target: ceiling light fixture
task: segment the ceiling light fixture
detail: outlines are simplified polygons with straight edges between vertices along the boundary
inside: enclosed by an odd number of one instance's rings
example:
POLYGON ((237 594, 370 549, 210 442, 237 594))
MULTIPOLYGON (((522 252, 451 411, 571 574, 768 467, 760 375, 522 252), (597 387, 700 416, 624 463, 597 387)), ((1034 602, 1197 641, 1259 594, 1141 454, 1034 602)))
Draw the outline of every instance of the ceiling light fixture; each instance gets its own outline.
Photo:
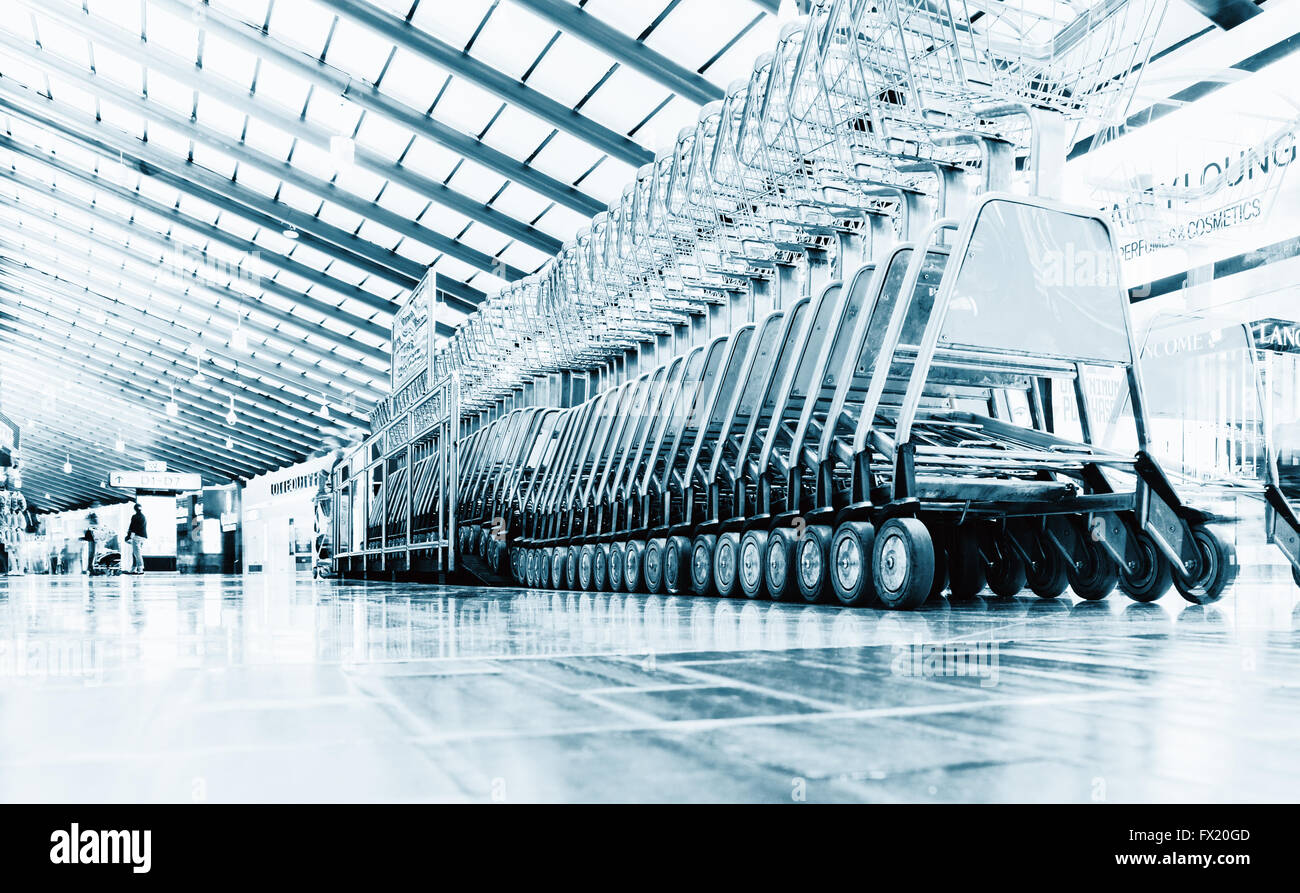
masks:
POLYGON ((299 236, 298 230, 290 227, 283 230, 282 235, 286 238, 292 240, 297 240, 299 236))
POLYGON ((236 425, 238 421, 238 417, 236 413, 233 394, 230 397, 230 408, 225 418, 226 423, 232 427, 236 425))
POLYGON ((172 418, 177 418, 179 413, 179 407, 175 400, 174 386, 169 386, 170 394, 170 398, 165 408, 168 416, 172 418))
POLYGON ((63 466, 63 473, 67 475, 72 473, 72 465, 70 461, 70 453, 66 455, 65 462, 63 466))
POLYGON ((122 454, 125 450, 125 443, 120 435, 116 438, 114 447, 115 451, 122 454))

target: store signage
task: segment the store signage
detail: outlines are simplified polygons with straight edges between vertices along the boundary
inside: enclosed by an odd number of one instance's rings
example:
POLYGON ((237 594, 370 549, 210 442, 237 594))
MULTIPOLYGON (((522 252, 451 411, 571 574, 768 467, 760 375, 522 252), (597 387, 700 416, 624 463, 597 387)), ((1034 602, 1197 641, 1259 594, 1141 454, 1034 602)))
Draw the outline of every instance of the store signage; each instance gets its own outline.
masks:
POLYGON ((148 460, 144 462, 144 471, 149 472, 158 473, 167 471, 167 465, 165 461, 156 461, 148 460))
POLYGON ((223 532, 233 532, 238 528, 239 516, 237 512, 222 512, 220 518, 221 528, 223 532))
POLYGON ((432 283, 432 274, 428 274, 417 285, 406 302, 397 313, 392 323, 391 344, 391 381, 393 392, 397 391, 421 373, 429 370, 434 351, 436 291, 432 283))
POLYGON ((271 495, 282 495, 304 489, 320 490, 324 488, 328 474, 327 470, 312 473, 304 474, 282 481, 276 482, 271 485, 271 495))
POLYGON ((164 472, 132 471, 112 471, 109 476, 109 486, 113 488, 158 491, 168 491, 179 492, 202 489, 202 480, 199 474, 164 472))
POLYGON ((1296 352, 1300 354, 1300 322, 1271 318, 1250 323, 1250 327, 1257 349, 1288 353, 1296 352))

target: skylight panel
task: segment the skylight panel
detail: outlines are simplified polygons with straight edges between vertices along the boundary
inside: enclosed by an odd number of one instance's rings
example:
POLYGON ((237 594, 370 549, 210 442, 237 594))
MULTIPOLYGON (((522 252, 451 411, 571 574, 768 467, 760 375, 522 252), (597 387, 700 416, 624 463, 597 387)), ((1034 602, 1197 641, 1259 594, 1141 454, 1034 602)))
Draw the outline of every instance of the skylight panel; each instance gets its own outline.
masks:
POLYGON ((408 238, 395 248, 396 253, 421 265, 428 266, 437 256, 437 251, 429 246, 408 238))
POLYGON ((407 50, 398 48, 380 84, 381 92, 421 112, 426 111, 449 74, 445 70, 420 56, 407 50))
POLYGON ((245 132, 245 142, 254 149, 279 161, 285 161, 293 144, 293 137, 276 127, 265 123, 257 118, 253 117, 248 120, 245 132))
POLYGON ((567 183, 573 183, 601 158, 601 153, 584 142, 564 132, 558 132, 536 155, 530 165, 567 183))
POLYGON ((96 76, 106 78, 116 84, 137 93, 141 91, 144 69, 138 62, 104 45, 98 44, 94 46, 94 56, 96 76))
MULTIPOLYGON (((276 0, 273 7, 268 30, 271 35, 280 41, 302 49, 314 57, 319 57, 323 49, 334 18, 333 14, 311 0, 276 0)), ((259 29, 264 22, 260 21, 254 23, 259 29)))
POLYGON ((403 236, 388 228, 371 220, 365 220, 358 234, 361 238, 388 249, 392 249, 403 236))
MULTIPOLYGON (((85 126, 86 132, 93 133, 104 127, 113 132, 112 136, 128 135, 134 139, 141 139, 144 134, 145 120, 135 109, 124 108, 112 102, 102 101, 97 104, 87 94, 81 93, 81 96, 86 97, 87 108, 82 110, 86 113, 85 126), (102 122, 99 128, 93 124, 92 117, 97 109, 102 122)), ((56 101, 67 103, 69 95, 65 89, 62 100, 56 92, 56 101)))
POLYGON ((314 214, 321 200, 319 196, 298 187, 290 183, 283 183, 280 189, 279 201, 297 210, 310 214, 314 214))
MULTIPOLYGON (((645 45, 674 61, 693 71, 708 62, 710 58, 758 12, 751 0, 682 0, 646 38, 645 45)), ((724 82, 717 82, 719 86, 725 86, 724 82)))
POLYGON ((608 157, 582 181, 582 188, 607 204, 613 204, 621 198, 623 188, 635 177, 635 170, 629 165, 608 157))
MULTIPOLYGON (((149 101, 169 111, 188 117, 192 112, 194 101, 194 93, 193 89, 166 75, 155 71, 149 71, 147 87, 149 101)), ((140 86, 138 82, 134 87, 138 90, 140 86)))
POLYGON ((45 15, 37 14, 36 17, 41 46, 46 50, 89 70, 89 57, 87 41, 76 31, 45 15))
POLYGON ((458 233, 471 223, 469 218, 434 201, 420 219, 421 224, 442 233, 453 234, 458 233))
POLYGON ((747 79, 752 72, 754 60, 760 55, 772 51, 779 37, 780 24, 771 16, 764 16, 761 21, 742 36, 722 55, 710 66, 707 75, 712 81, 720 85, 727 85, 738 79, 747 79))
POLYGON ((657 153, 671 151, 681 130, 698 122, 699 107, 695 103, 675 96, 638 129, 636 136, 638 142, 649 147, 657 153))
POLYGON ((614 63, 612 59, 579 39, 563 33, 530 74, 528 82, 531 87, 570 107, 574 107, 606 73, 614 63))
POLYGON ((391 161, 395 161, 411 140, 411 132, 403 126, 394 123, 385 117, 368 113, 362 120, 356 138, 358 145, 374 152, 391 161))
MULTIPOLYGON (((416 137, 402 160, 403 165, 424 175, 441 180, 448 176, 460 157, 452 152, 424 137, 416 137)), ((371 119, 368 117, 363 132, 371 119)))
POLYGON ((583 113, 619 133, 627 134, 670 95, 670 91, 644 75, 624 65, 613 73, 592 96, 583 109, 583 113))
POLYGON ((409 188, 398 183, 390 182, 377 201, 380 206, 413 220, 422 212, 429 201, 428 197, 422 195, 409 188))
POLYGON ((370 171, 355 165, 344 164, 340 169, 335 183, 338 187, 364 199, 371 203, 384 187, 386 180, 370 171))
POLYGON ((549 204, 549 200, 516 183, 511 183, 493 200, 493 207, 517 219, 525 221, 531 221, 540 215, 549 204))
POLYGON ((513 242, 500 253, 500 258, 503 262, 530 272, 537 269, 550 260, 551 256, 546 254, 520 242, 513 242))
POLYGON ((299 141, 294 149, 291 162, 293 168, 321 181, 328 182, 339 168, 339 162, 326 151, 304 141, 299 141))
POLYGON ((443 0, 443 2, 421 2, 410 23, 449 43, 458 49, 463 49, 477 29, 485 16, 494 4, 494 0, 443 0))
MULTIPOLYGON (((13 51, 7 49, 0 49, 0 69, 5 80, 11 80, 35 90, 43 90, 45 77, 43 69, 30 63, 13 51)), ((35 48, 33 44, 33 53, 35 48)))
POLYGON ((260 27, 265 20, 270 0, 210 0, 213 7, 247 22, 255 23, 260 27))
POLYGON ((196 25, 197 19, 191 17, 181 18, 174 16, 152 3, 148 8, 148 17, 146 29, 147 38, 151 44, 164 47, 172 52, 192 61, 197 58, 198 32, 196 25))
POLYGON ((455 189, 484 203, 488 202, 502 187, 505 181, 500 175, 467 161, 460 165, 449 184, 455 189))
POLYGON ((486 127, 502 102, 484 90, 460 78, 454 78, 443 93, 435 109, 435 113, 439 119, 447 122, 466 133, 476 136, 486 127))
POLYGON ((484 142, 517 159, 524 159, 554 130, 551 125, 512 105, 507 105, 491 124, 484 137, 484 142))
POLYGON ((495 10, 480 33, 470 54, 513 78, 520 79, 547 45, 557 29, 549 23, 522 7, 511 3, 501 3, 495 10))
POLYGON ((585 11, 630 37, 636 38, 656 19, 668 1, 630 3, 625 0, 589 0, 584 7, 585 11))
POLYGON ((268 99, 289 110, 294 114, 298 114, 304 106, 311 86, 308 81, 281 68, 268 59, 262 65, 259 71, 256 93, 259 101, 268 99))
POLYGON ((319 215, 321 219, 350 233, 355 232, 362 223, 362 217, 351 211, 345 209, 330 201, 325 201, 319 215))
POLYGON ((335 27, 325 58, 326 62, 370 83, 374 83, 382 71, 393 44, 368 29, 341 18, 335 27))
MULTIPOLYGON (((65 112, 78 113, 93 118, 97 109, 95 96, 77 85, 72 81, 56 74, 49 77, 49 92, 55 101, 55 108, 65 112)), ((44 110, 48 107, 48 103, 37 101, 36 106, 44 110)), ((138 126, 130 132, 139 134, 138 126)))
POLYGON ((233 140, 238 140, 244 126, 245 116, 242 112, 205 94, 200 94, 197 106, 197 120, 201 125, 233 140))
POLYGON ((226 179, 234 178, 236 167, 235 159, 226 154, 203 143, 195 142, 193 153, 194 162, 200 166, 216 173, 226 179))
POLYGON ((245 91, 252 85, 254 75, 257 70, 257 55, 225 39, 221 35, 210 32, 205 37, 203 56, 203 68, 208 79, 218 75, 223 82, 228 82, 245 91))

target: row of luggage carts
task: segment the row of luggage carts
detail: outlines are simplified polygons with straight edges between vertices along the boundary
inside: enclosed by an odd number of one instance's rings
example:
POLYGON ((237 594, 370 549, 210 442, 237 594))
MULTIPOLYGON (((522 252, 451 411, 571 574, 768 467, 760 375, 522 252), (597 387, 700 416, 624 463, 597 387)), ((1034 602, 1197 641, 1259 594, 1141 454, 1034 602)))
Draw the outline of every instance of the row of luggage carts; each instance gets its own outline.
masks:
POLYGON ((1190 602, 1217 600, 1238 572, 1234 547, 1214 529, 1217 518, 1186 504, 1147 450, 1146 418, 1128 311, 1107 223, 1097 216, 1041 199, 986 193, 960 221, 947 219, 801 299, 570 408, 520 408, 481 428, 463 443, 458 543, 530 587, 684 593, 914 608, 944 591, 961 600, 988 588, 1004 597, 1026 590, 1049 599, 1071 590, 1087 599, 1102 599, 1117 587, 1139 602, 1157 599, 1172 585, 1190 602), (1065 251, 1089 252, 1099 266, 1086 276, 1060 276, 1056 258, 1065 251))
POLYGON ((1172 586, 1193 603, 1214 602, 1237 575, 1236 550, 1215 528, 1223 520, 1186 504, 1148 449, 1147 413, 1113 236, 1103 218, 1043 197, 1065 126, 1125 105, 1163 11, 1163 0, 1108 0, 1036 4, 938 0, 826 0, 783 30, 779 45, 680 136, 543 274, 510 286, 470 319, 447 348, 471 409, 491 404, 532 376, 589 365, 674 330, 740 295, 748 320, 572 407, 520 407, 483 425, 460 444, 456 546, 531 587, 682 593, 914 609, 945 591, 959 601, 981 591, 1102 599, 1117 587, 1139 602, 1157 599, 1172 586), (1007 191, 1020 179, 1028 197, 1007 191))

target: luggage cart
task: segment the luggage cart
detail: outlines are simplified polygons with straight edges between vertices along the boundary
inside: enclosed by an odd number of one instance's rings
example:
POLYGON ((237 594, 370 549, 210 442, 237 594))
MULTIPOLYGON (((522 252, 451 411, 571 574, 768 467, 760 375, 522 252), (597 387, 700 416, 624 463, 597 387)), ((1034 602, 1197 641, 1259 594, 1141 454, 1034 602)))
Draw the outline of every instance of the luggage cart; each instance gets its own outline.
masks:
MULTIPOLYGON (((1141 343, 1141 362, 1147 403, 1152 420, 1154 448, 1172 471, 1231 493, 1242 492, 1263 501, 1265 539, 1286 557, 1296 584, 1300 587, 1300 519, 1284 488, 1280 472, 1282 453, 1277 432, 1296 423, 1294 418, 1280 418, 1266 397, 1263 364, 1250 326, 1213 320, 1204 316, 1163 312, 1150 321, 1141 343), (1207 419, 1207 406, 1198 386, 1208 368, 1244 385, 1234 399, 1226 401, 1235 411, 1227 418, 1207 419), (1185 335, 1190 332, 1206 336, 1189 345, 1185 335)), ((1126 405, 1118 402, 1111 421, 1126 405)), ((1223 405, 1213 407, 1222 413, 1223 405)))
POLYGON ((881 348, 853 378, 868 382, 848 455, 825 456, 848 466, 845 490, 831 484, 834 539, 799 554, 818 570, 807 582, 824 585, 828 577, 844 602, 877 601, 889 608, 915 608, 933 594, 939 549, 945 549, 950 577, 973 589, 979 576, 993 574, 1009 592, 1022 575, 1040 597, 1057 597, 1070 585, 1082 598, 1104 598, 1118 583, 1134 600, 1153 601, 1172 584, 1189 600, 1204 604, 1218 599, 1237 573, 1235 550, 1210 528, 1211 517, 1185 505, 1148 450, 1148 425, 1124 289, 1120 287, 1113 240, 1104 219, 1045 200, 986 194, 962 223, 939 221, 911 258, 897 294, 885 288, 858 328, 868 343, 879 337, 881 348), (1100 447, 1092 425, 1105 416, 1089 398, 1088 377, 1109 371, 1129 397, 1132 453, 1100 447), (1074 391, 1079 439, 1062 436, 1041 398, 1044 382, 1061 381, 1074 391), (1085 277, 1052 266, 1066 247, 1097 264, 1085 277), (1025 412, 1012 412, 1014 395, 1025 412))

